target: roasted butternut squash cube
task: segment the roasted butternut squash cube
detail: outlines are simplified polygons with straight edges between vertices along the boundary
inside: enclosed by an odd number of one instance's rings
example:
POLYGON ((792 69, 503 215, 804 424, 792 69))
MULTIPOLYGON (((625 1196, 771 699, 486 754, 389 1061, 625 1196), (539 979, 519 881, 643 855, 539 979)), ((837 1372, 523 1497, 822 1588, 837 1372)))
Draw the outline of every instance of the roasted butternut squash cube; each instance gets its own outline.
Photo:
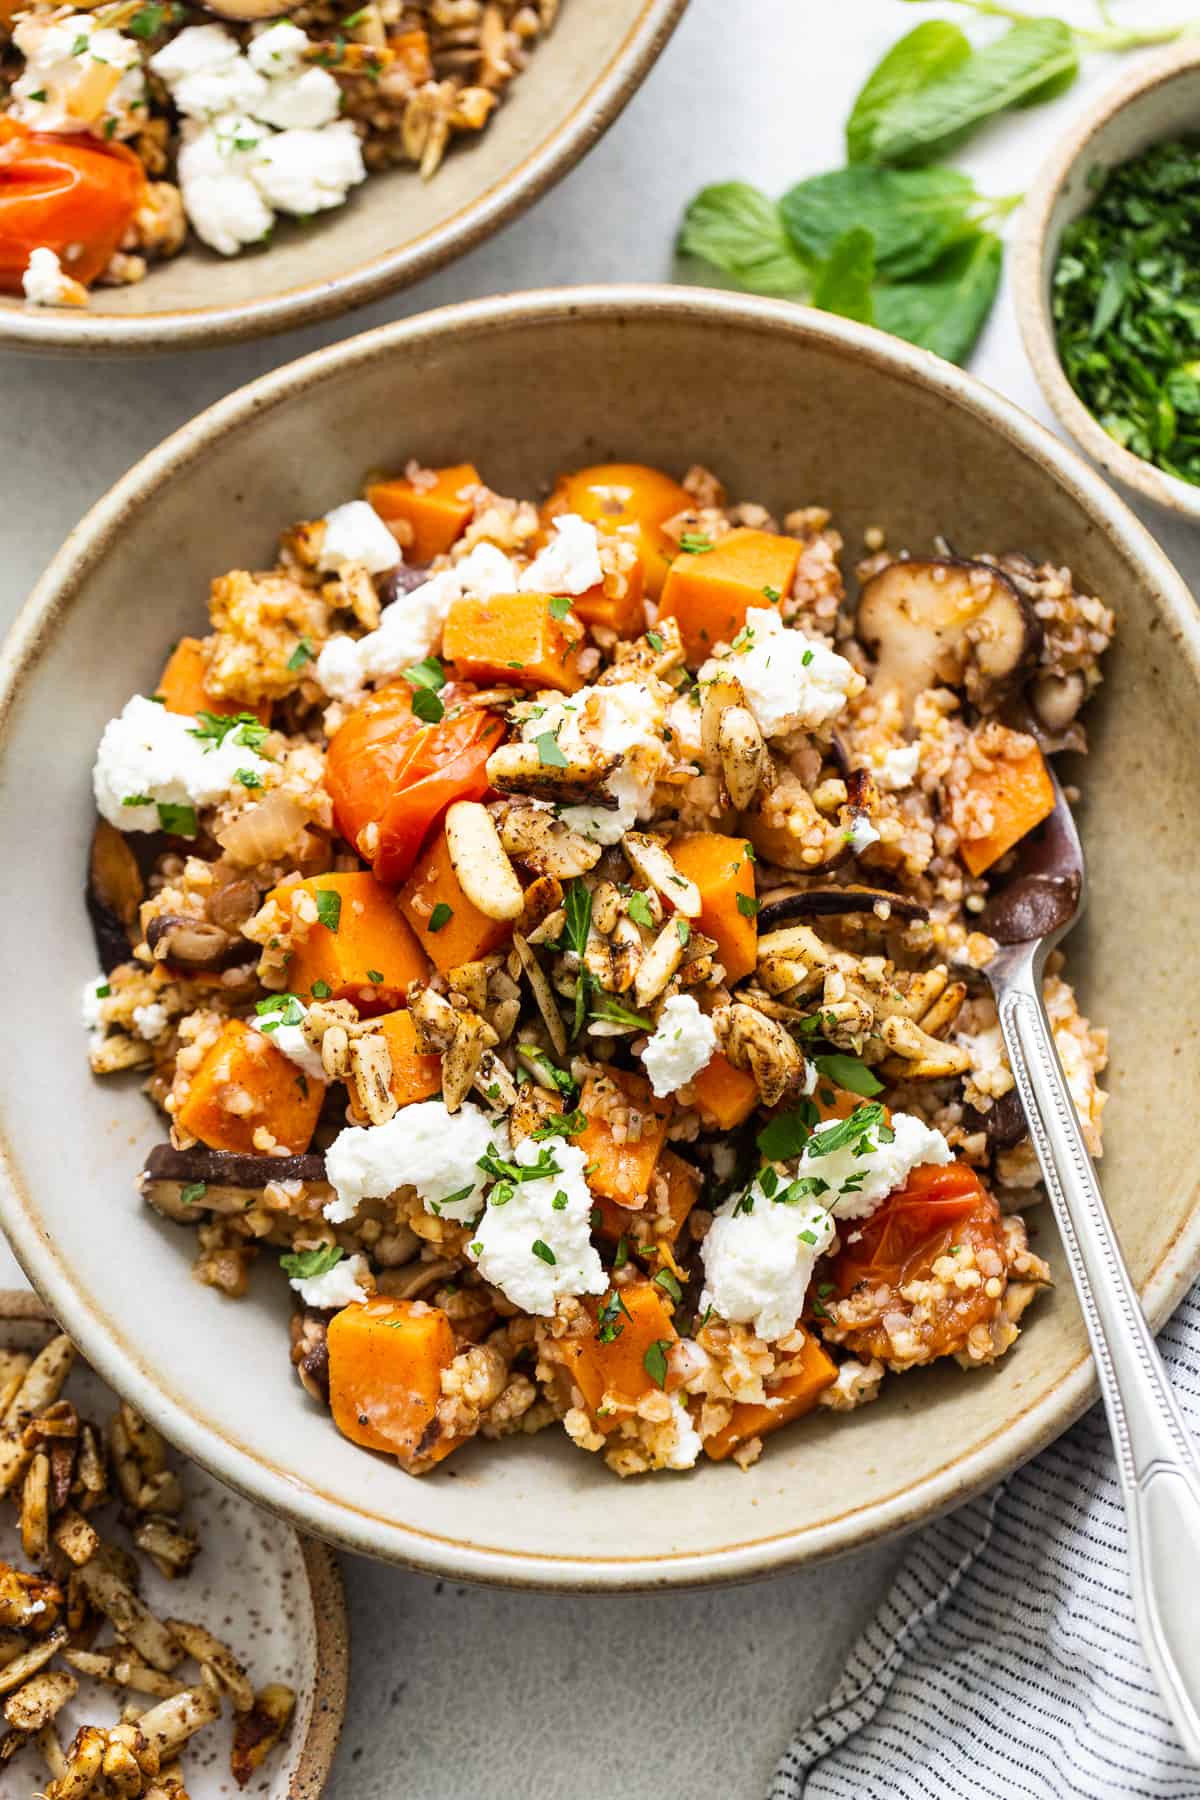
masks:
POLYGON ((690 1082, 694 1103, 706 1126, 723 1131, 732 1131, 751 1115, 758 1103, 758 1088, 753 1076, 734 1067, 721 1052, 715 1052, 707 1066, 690 1082))
MULTIPOLYGON (((396 895, 367 872, 321 874, 299 883, 317 906, 318 920, 294 935, 287 970, 289 988, 304 1000, 314 997, 347 998, 366 1013, 385 1012, 403 1005, 409 982, 427 977, 429 965, 398 905, 396 895)), ((282 893, 282 905, 295 905, 282 893)), ((281 898, 280 888, 270 897, 281 898)))
POLYGON ((477 469, 470 463, 434 470, 432 484, 415 484, 406 478, 396 478, 369 485, 366 491, 367 500, 385 522, 405 526, 408 530, 398 533, 408 564, 429 564, 437 555, 447 552, 464 530, 474 511, 474 490, 482 484, 477 469))
MULTIPOLYGON (((665 1356, 678 1338, 663 1290, 648 1281, 633 1281, 619 1289, 619 1305, 609 1296, 584 1302, 596 1328, 587 1337, 560 1339, 555 1350, 582 1396, 590 1417, 601 1432, 611 1431, 617 1423, 613 1401, 619 1407, 634 1407, 645 1394, 663 1385, 646 1366, 648 1355, 657 1344, 665 1356), (601 1323, 601 1315, 609 1321, 607 1328, 601 1323)), ((663 1368, 656 1355, 650 1355, 652 1367, 663 1368)))
POLYGON ((312 1079, 272 1044, 269 1035, 251 1028, 239 1019, 228 1019, 198 1067, 174 1119, 179 1132, 214 1149, 247 1154, 272 1154, 276 1149, 299 1155, 308 1149, 324 1100, 325 1084, 312 1079))
POLYGON ((462 1439, 439 1428, 436 1411, 441 1394, 441 1377, 456 1353, 451 1324, 442 1309, 424 1302, 377 1296, 344 1308, 330 1321, 327 1333, 331 1411, 339 1432, 357 1444, 394 1455, 409 1473, 423 1473, 448 1455, 462 1439))
POLYGON ((162 700, 166 710, 174 713, 195 716, 203 711, 219 716, 231 716, 243 711, 253 713, 261 724, 270 724, 271 702, 265 699, 249 705, 226 697, 210 695, 205 687, 209 658, 204 640, 184 636, 175 646, 164 668, 155 692, 162 700))
POLYGON ((731 1418, 725 1427, 704 1442, 704 1450, 712 1460, 721 1461, 754 1438, 764 1436, 815 1408, 822 1392, 836 1380, 837 1367, 814 1336, 809 1334, 798 1359, 798 1367, 777 1383, 768 1386, 764 1403, 740 1403, 734 1406, 731 1418))
POLYGON ((428 1099, 440 1092, 442 1084, 441 1056, 422 1053, 418 1047, 415 1027, 407 1010, 402 1009, 387 1013, 376 1019, 374 1029, 382 1034, 387 1044, 391 1061, 390 1092, 400 1107, 428 1099))
POLYGON ((690 553, 682 549, 670 565, 662 592, 660 617, 676 617, 689 663, 702 663, 718 642, 730 643, 744 625, 748 608, 769 606, 792 591, 802 546, 793 538, 747 528, 736 528, 707 549, 690 553))
POLYGON ((736 983, 755 968, 757 953, 757 905, 752 855, 745 839, 699 831, 674 838, 667 847, 681 873, 696 884, 701 897, 701 914, 695 923, 700 931, 716 940, 728 983, 736 983))
POLYGON ((619 536, 636 545, 643 567, 645 591, 655 600, 660 595, 670 562, 679 545, 661 529, 665 522, 695 505, 688 491, 662 471, 645 465, 612 463, 592 466, 561 476, 542 513, 547 522, 562 512, 574 513, 592 522, 600 531, 619 536))
POLYGON ((645 1208, 636 1213, 605 1196, 597 1196, 595 1206, 595 1228, 604 1240, 615 1243, 637 1223, 644 1222, 649 1229, 650 1241, 665 1241, 669 1248, 674 1245, 689 1214, 698 1201, 702 1186, 700 1171, 670 1149, 661 1151, 656 1176, 666 1182, 665 1212, 656 1211, 653 1197, 645 1208))
MULTIPOLYGON (((993 761, 989 767, 973 769, 967 785, 952 796, 951 818, 960 834, 960 854, 973 877, 983 874, 1053 811, 1055 801, 1053 785, 1040 748, 1030 740, 1029 747, 993 761)), ((1019 742, 1021 734, 1010 734, 1019 742)))
POLYGON ((443 828, 424 851, 399 893, 399 906, 423 951, 428 955, 440 973, 489 954, 511 939, 512 922, 490 919, 467 898, 454 872, 443 828))
POLYGON ((627 1208, 639 1208, 647 1195, 666 1141, 668 1116, 672 1107, 670 1099, 655 1099, 648 1082, 636 1075, 616 1070, 586 1078, 578 1104, 587 1121, 584 1131, 573 1139, 587 1160, 587 1181, 594 1195, 606 1197, 627 1208))
POLYGON ((444 627, 442 653, 461 678, 483 685, 498 683, 533 689, 551 688, 567 694, 584 685, 576 667, 584 631, 570 614, 555 618, 548 594, 520 593, 483 600, 466 596, 452 603, 444 627))
POLYGON ((602 583, 571 599, 571 608, 576 617, 588 626, 599 626, 613 631, 622 639, 639 636, 645 627, 645 587, 643 566, 640 555, 626 574, 625 592, 618 598, 607 595, 602 583))

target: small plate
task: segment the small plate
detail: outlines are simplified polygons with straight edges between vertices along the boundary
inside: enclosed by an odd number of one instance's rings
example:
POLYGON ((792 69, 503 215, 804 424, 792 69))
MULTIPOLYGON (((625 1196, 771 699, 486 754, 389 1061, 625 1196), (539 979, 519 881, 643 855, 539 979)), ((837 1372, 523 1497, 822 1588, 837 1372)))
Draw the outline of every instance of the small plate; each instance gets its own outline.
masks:
MULTIPOLYGON (((229 1769, 230 1715, 199 1734, 182 1755, 190 1800, 228 1800, 252 1794, 256 1800, 316 1800, 325 1787, 344 1717, 348 1671, 348 1630, 341 1577, 331 1551, 262 1512, 191 1463, 183 1469, 189 1521, 198 1531, 202 1550, 188 1576, 169 1583, 146 1558, 139 1558, 144 1598, 157 1617, 175 1614, 207 1624, 244 1662, 257 1687, 276 1680, 291 1686, 297 1695, 295 1716, 286 1738, 244 1789, 237 1786, 229 1769)), ((37 1351, 59 1329, 33 1293, 0 1290, 0 1348, 37 1351)), ((114 1723, 120 1696, 81 1677, 79 1696, 58 1714, 57 1728, 64 1747, 82 1723, 114 1723)), ((65 1389, 83 1416, 107 1422, 118 1401, 87 1365, 78 1359, 65 1389)), ((15 1510, 7 1506, 0 1513, 0 1557, 26 1567, 20 1552, 15 1510)), ((20 1784, 33 1776, 37 1788, 48 1778, 37 1752, 26 1748, 7 1766, 20 1784)))

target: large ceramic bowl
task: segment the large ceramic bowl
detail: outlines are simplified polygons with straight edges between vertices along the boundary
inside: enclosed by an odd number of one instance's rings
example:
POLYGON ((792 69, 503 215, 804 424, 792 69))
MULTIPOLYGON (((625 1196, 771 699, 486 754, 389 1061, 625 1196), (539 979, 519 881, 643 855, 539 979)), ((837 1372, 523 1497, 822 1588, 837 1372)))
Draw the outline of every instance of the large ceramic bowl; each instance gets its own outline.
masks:
POLYGON ((424 184, 411 166, 370 177, 346 206, 304 225, 281 225, 268 249, 227 259, 196 243, 131 287, 95 289, 87 311, 36 307, 0 294, 0 348, 111 354, 219 346, 329 318, 410 284, 473 248, 539 198, 587 152, 635 93, 684 11, 688 0, 566 0, 556 24, 483 132, 456 144, 433 179, 424 184))
MULTIPOLYGON (((932 1369, 889 1382, 879 1403, 848 1418, 816 1416, 779 1437, 748 1475, 724 1465, 621 1483, 558 1433, 468 1448, 423 1481, 349 1445, 304 1397, 287 1363, 284 1285, 267 1269, 252 1298, 233 1304, 190 1280, 191 1233, 151 1215, 135 1195, 134 1174, 162 1128, 138 1090, 97 1083, 87 1070, 76 996, 95 964, 80 889, 92 819, 89 768, 104 721, 159 669, 164 645, 200 624, 211 576, 270 560, 278 528, 343 500, 371 466, 471 457, 502 491, 532 493, 564 466, 616 456, 682 469, 697 460, 721 472, 733 492, 778 508, 814 501, 834 508, 852 559, 868 525, 884 524, 892 543, 923 547, 939 532, 964 549, 1014 546, 1066 563, 1117 608, 1121 634, 1093 720, 1082 817, 1095 898, 1071 946, 1087 1010, 1113 1030, 1104 1185, 1151 1319, 1160 1323, 1200 1265, 1200 1148, 1194 1106, 1200 1087, 1200 962, 1195 953, 1195 772, 1200 760, 1200 634, 1187 589, 1149 535, 1083 462, 1017 410, 946 363, 857 325, 791 307, 698 291, 644 288, 541 293, 471 304, 387 327, 285 368, 222 401, 143 460, 77 528, 31 598, 0 665, 0 990, 7 994, 0 1088, 0 1211, 22 1265, 98 1369, 190 1455, 266 1506, 349 1548, 465 1579, 602 1589, 735 1579, 843 1551, 928 1518, 997 1478, 1063 1430, 1093 1392, 1082 1322, 1068 1281, 1036 1306, 1018 1346, 993 1372, 932 1369)), ((1066 1279, 1047 1212, 1037 1238, 1066 1279)))
POLYGON ((1200 487, 1169 474, 1117 443, 1078 397, 1064 373, 1057 348, 1051 304, 1053 276, 1064 230, 1094 202, 1094 176, 1132 159, 1158 141, 1200 133, 1200 46, 1193 38, 1139 62, 1070 127, 1046 162, 1022 207, 1014 258, 1014 302, 1025 345, 1046 399, 1065 428, 1108 474, 1167 512, 1200 523, 1200 487))

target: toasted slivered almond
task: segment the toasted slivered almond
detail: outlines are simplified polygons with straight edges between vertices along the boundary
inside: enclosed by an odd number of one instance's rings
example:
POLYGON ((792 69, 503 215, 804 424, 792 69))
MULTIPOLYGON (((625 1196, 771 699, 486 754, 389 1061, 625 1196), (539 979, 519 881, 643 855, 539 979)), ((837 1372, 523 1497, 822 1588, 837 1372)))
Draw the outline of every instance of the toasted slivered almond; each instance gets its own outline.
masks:
POLYGON ((513 942, 549 1036, 559 1057, 565 1057, 568 1043, 566 1031, 549 980, 527 940, 518 932, 513 933, 513 942))
POLYGON ((221 1688, 231 1696, 236 1711, 248 1711, 254 1704, 254 1691, 245 1669, 229 1648, 203 1625, 179 1618, 172 1618, 167 1621, 169 1629, 188 1654, 205 1668, 211 1669, 221 1688))
POLYGON ((735 810, 744 811, 749 807, 768 773, 769 759, 761 733, 752 713, 745 706, 728 706, 721 712, 718 728, 718 743, 723 779, 730 800, 735 810))
POLYGON ((118 1634, 132 1644, 151 1665, 168 1673, 178 1665, 184 1653, 166 1625, 155 1617, 128 1585, 103 1564, 97 1557, 80 1569, 77 1576, 93 1605, 107 1616, 118 1634))
POLYGON ((50 1635, 10 1661, 0 1672, 0 1694, 7 1694, 18 1688, 32 1676, 46 1666, 66 1643, 68 1635, 65 1627, 58 1627, 50 1635))
POLYGON ((683 959, 684 948, 673 918, 661 930, 639 965, 634 982, 635 999, 640 1007, 645 1007, 661 994, 678 969, 683 959))
POLYGON ((235 1722, 231 1762, 231 1769, 236 1781, 243 1787, 282 1736, 291 1719, 295 1704, 294 1692, 283 1684, 270 1684, 259 1691, 250 1710, 239 1714, 235 1722))
POLYGON ((221 1704, 219 1692, 211 1686, 201 1683, 163 1701, 142 1715, 138 1723, 149 1745, 162 1757, 176 1750, 200 1729, 220 1716, 221 1704))
POLYGON ((39 1451, 33 1458, 26 1473, 22 1489, 20 1524, 22 1547, 26 1556, 35 1563, 41 1565, 46 1561, 49 1549, 49 1512, 50 1460, 46 1451, 39 1451))
POLYGON ((100 1728, 84 1725, 78 1730, 67 1752, 64 1772, 49 1784, 45 1792, 44 1800, 86 1800, 100 1774, 107 1742, 106 1734, 100 1728))
POLYGON ((50 1340, 30 1364, 19 1387, 10 1402, 3 1421, 6 1426, 24 1424, 28 1419, 47 1408, 58 1399, 74 1361, 75 1351, 70 1339, 63 1333, 50 1340))
POLYGON ((12 1728, 28 1733, 36 1732, 49 1722, 56 1714, 78 1692, 78 1682, 68 1670, 53 1670, 45 1669, 34 1675, 18 1691, 10 1694, 3 1707, 4 1717, 12 1728))
POLYGON ((457 801, 448 809, 445 820, 446 842, 453 871, 468 900, 487 917, 499 921, 513 921, 520 917, 524 907, 523 891, 490 814, 481 803, 470 801, 457 801))
POLYGON ((76 1567, 81 1567, 92 1558, 99 1546, 100 1541, 94 1527, 77 1511, 70 1506, 57 1517, 53 1531, 53 1540, 56 1547, 65 1554, 76 1567))
POLYGON ((699 891, 695 883, 683 876, 661 840, 643 833, 629 832, 621 840, 623 850, 630 864, 640 879, 666 898, 674 909, 688 919, 697 918, 702 910, 699 891))
POLYGON ((159 1699, 170 1698, 184 1691, 187 1684, 171 1676, 154 1669, 127 1646, 121 1645, 100 1650, 64 1649, 63 1660, 80 1674, 114 1687, 127 1689, 159 1699))

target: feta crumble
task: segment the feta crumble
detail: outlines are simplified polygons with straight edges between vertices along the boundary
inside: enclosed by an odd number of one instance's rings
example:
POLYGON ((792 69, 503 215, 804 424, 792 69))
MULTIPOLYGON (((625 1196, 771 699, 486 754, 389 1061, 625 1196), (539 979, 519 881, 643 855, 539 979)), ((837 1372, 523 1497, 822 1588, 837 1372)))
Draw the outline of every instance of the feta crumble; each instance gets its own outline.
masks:
POLYGON ((401 1187, 414 1186, 427 1212, 461 1223, 471 1223, 479 1212, 488 1177, 477 1165, 493 1143, 502 1156, 507 1153, 507 1134, 503 1127, 494 1127, 481 1108, 467 1101, 452 1115, 439 1099, 408 1105, 384 1125, 343 1129, 326 1152, 326 1172, 336 1196, 324 1209, 325 1217, 336 1224, 353 1218, 364 1199, 385 1198, 401 1187))
POLYGON ((752 1325, 757 1335, 768 1342, 790 1333, 800 1318, 815 1263, 834 1240, 834 1223, 823 1207, 810 1203, 787 1204, 767 1197, 757 1179, 743 1196, 730 1196, 717 1211, 700 1247, 706 1280, 700 1301, 701 1311, 710 1305, 723 1320, 752 1325))
POLYGON ((89 979, 83 986, 81 997, 81 1011, 82 1023, 93 1041, 105 1035, 101 1015, 102 1002, 110 992, 108 977, 104 973, 89 979))
POLYGON ((487 1282, 500 1289, 514 1306, 533 1315, 550 1316, 560 1295, 600 1294, 607 1290, 609 1280, 589 1235, 593 1200, 584 1175, 586 1160, 581 1149, 558 1140, 539 1142, 529 1137, 513 1151, 512 1163, 527 1168, 535 1166, 548 1150, 554 1174, 503 1184, 506 1197, 498 1204, 497 1186, 477 1226, 467 1253, 487 1282))
POLYGON ((920 742, 890 747, 872 762, 871 772, 878 788, 887 791, 900 791, 912 785, 919 770, 921 751, 920 742))
POLYGON ((372 506, 365 501, 357 500, 340 505, 325 515, 325 531, 320 554, 321 570, 337 570, 343 563, 352 562, 364 565, 370 574, 384 573, 396 567, 401 560, 401 551, 396 539, 372 506))
POLYGON ((350 120, 332 122, 319 129, 290 129, 266 138, 252 170, 253 180, 266 201, 278 211, 304 216, 343 205, 350 188, 367 178, 359 139, 350 120))
POLYGON ((856 1219, 868 1217, 886 1196, 902 1185, 913 1168, 925 1164, 945 1165, 955 1158, 943 1134, 915 1116, 898 1111, 890 1117, 891 1141, 881 1142, 882 1114, 877 1125, 867 1128, 857 1140, 827 1154, 820 1154, 820 1138, 838 1129, 845 1122, 831 1119, 818 1125, 794 1167, 797 1177, 814 1177, 828 1184, 828 1191, 820 1197, 837 1218, 856 1219))
POLYGON ((691 995, 676 995, 667 1000, 660 1012, 655 1031, 642 1052, 642 1063, 656 1097, 662 1098, 684 1086, 708 1065, 716 1048, 716 1033, 712 1023, 691 995))
POLYGON ((521 726, 524 740, 535 741, 548 731, 570 761, 586 762, 594 756, 619 761, 603 785, 619 802, 615 809, 586 803, 560 808, 560 817, 569 828, 603 845, 615 845, 640 817, 650 816, 657 776, 672 759, 662 736, 669 691, 659 682, 630 681, 585 688, 550 705, 534 709, 521 726))
POLYGON ((53 249, 41 246, 33 248, 22 276, 22 289, 25 299, 32 304, 50 306, 75 306, 88 305, 87 289, 63 270, 59 257, 53 249))
POLYGON ((766 608, 749 608, 745 625, 728 655, 707 661, 700 670, 700 683, 710 682, 728 672, 741 683, 748 704, 765 738, 780 737, 798 730, 813 731, 831 722, 843 709, 848 699, 861 691, 866 683, 849 662, 818 640, 810 640, 800 630, 786 626, 776 611, 766 608))
POLYGON ((222 255, 234 255, 245 246, 263 241, 271 229, 274 216, 251 177, 252 162, 267 129, 246 116, 231 114, 209 125, 185 119, 177 162, 177 174, 187 216, 200 239, 222 255))
POLYGON ((515 591, 516 575, 510 559, 490 543, 481 543, 457 563, 434 574, 419 587, 399 597, 381 613, 379 628, 357 640, 338 635, 330 639, 320 652, 315 671, 317 681, 331 698, 347 701, 357 696, 371 681, 382 681, 427 657, 437 648, 452 601, 467 594, 482 599, 515 591))
POLYGON ((702 1450, 702 1440, 692 1421, 689 1413, 677 1394, 673 1394, 669 1397, 676 1430, 675 1441, 666 1458, 665 1467, 676 1470, 688 1469, 694 1466, 702 1450))
POLYGON ((367 1299, 367 1292, 364 1283, 370 1270, 365 1257, 357 1253, 348 1258, 341 1258, 321 1275, 289 1278, 289 1284, 298 1294, 306 1306, 318 1310, 334 1310, 367 1299))
POLYGON ((564 513, 554 521, 554 535, 520 576, 519 587, 524 591, 566 595, 580 595, 603 582, 603 572, 599 556, 599 540, 595 527, 577 515, 564 513))
POLYGON ((110 721, 101 737, 93 772, 93 787, 98 810, 108 822, 123 832, 161 830, 160 805, 211 806, 228 797, 240 769, 264 775, 272 765, 241 741, 241 729, 229 730, 221 742, 195 736, 199 722, 190 715, 176 714, 142 696, 134 695, 117 718, 110 721))
POLYGON ((132 1021, 136 1036, 145 1041, 153 1041, 166 1030, 169 1016, 166 1007, 158 1002, 152 1002, 133 1008, 132 1021))
POLYGON ((53 17, 27 12, 13 27, 12 42, 25 64, 12 84, 7 111, 12 118, 39 133, 74 134, 86 132, 105 139, 130 137, 145 119, 146 86, 138 42, 113 28, 100 26, 92 13, 72 12, 53 17))
MULTIPOLYGON (((261 1032, 276 1049, 296 1065, 308 1079, 324 1084, 328 1079, 320 1054, 310 1043, 303 1030, 303 1019, 292 1023, 278 1022, 281 1014, 268 1012, 248 1020, 252 1028, 261 1032)), ((300 1007, 303 1015, 307 1017, 307 1008, 300 1007)))
POLYGON ((880 839, 880 833, 865 813, 854 814, 850 827, 845 834, 846 841, 853 854, 858 855, 880 839))

